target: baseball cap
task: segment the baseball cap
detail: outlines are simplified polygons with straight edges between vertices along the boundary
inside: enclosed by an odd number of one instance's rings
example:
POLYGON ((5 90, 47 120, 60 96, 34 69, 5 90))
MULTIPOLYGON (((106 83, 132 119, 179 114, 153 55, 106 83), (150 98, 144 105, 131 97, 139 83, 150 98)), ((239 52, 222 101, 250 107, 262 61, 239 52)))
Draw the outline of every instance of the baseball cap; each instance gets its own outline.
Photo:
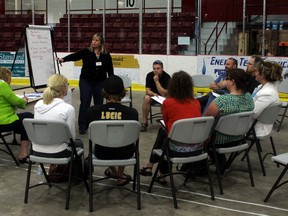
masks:
POLYGON ((115 75, 114 75, 110 77, 106 80, 106 82, 104 87, 104 91, 108 94, 115 95, 120 95, 124 90, 124 86, 123 81, 119 76, 115 75))

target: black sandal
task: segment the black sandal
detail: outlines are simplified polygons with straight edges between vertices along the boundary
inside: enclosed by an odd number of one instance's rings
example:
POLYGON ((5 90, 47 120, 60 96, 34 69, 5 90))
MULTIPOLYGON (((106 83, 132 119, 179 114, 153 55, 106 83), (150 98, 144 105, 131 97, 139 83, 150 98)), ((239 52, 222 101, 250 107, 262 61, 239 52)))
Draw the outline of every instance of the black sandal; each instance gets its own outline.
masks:
MULTIPOLYGON (((20 159, 18 158, 19 163, 22 164, 29 164, 30 162, 30 160, 29 156, 25 156, 24 158, 20 159)), ((33 164, 35 164, 35 162, 31 162, 33 164)))
POLYGON ((128 184, 132 179, 132 177, 130 175, 123 173, 123 177, 121 177, 121 179, 125 179, 125 181, 122 181, 124 182, 118 184, 117 182, 117 186, 124 186, 128 184))
POLYGON ((164 177, 157 176, 155 180, 155 182, 156 182, 164 186, 165 185, 167 185, 167 182, 164 178, 164 177))
POLYGON ((104 171, 104 175, 108 177, 109 178, 117 179, 117 176, 112 174, 112 170, 111 172, 110 168, 108 168, 104 171))
POLYGON ((140 169, 140 175, 145 176, 152 176, 153 175, 152 170, 152 167, 142 167, 144 168, 140 169), (147 170, 151 170, 151 171, 147 171, 147 170))

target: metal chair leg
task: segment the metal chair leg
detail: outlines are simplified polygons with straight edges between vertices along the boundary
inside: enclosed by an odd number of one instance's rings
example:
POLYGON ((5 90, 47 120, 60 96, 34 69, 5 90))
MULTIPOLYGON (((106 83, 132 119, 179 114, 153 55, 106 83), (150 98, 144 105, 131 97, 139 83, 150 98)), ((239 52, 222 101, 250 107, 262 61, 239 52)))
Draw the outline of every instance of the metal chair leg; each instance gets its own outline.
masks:
POLYGON ((264 176, 266 176, 266 173, 264 165, 263 160, 261 153, 261 148, 259 140, 257 138, 256 143, 257 151, 261 167, 263 175, 264 176))
POLYGON ((27 173, 26 184, 25 190, 24 203, 26 204, 28 201, 28 197, 30 186, 31 169, 32 165, 31 160, 28 165, 28 169, 27 173))
POLYGON ((282 172, 276 181, 267 195, 264 200, 264 202, 267 202, 270 197, 275 190, 279 187, 283 185, 283 184, 288 182, 288 181, 285 182, 279 185, 280 182, 284 175, 287 171, 288 169, 288 165, 286 165, 282 172))

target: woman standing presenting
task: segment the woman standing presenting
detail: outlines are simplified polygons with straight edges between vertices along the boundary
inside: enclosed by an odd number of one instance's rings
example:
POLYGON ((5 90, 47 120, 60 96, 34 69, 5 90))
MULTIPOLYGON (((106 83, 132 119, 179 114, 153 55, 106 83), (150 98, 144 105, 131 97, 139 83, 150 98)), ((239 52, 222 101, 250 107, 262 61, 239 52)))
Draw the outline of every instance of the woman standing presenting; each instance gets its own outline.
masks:
POLYGON ((82 60, 83 62, 79 83, 80 95, 80 106, 78 118, 79 134, 86 134, 86 114, 91 103, 92 96, 93 96, 94 104, 99 105, 103 104, 102 88, 103 88, 108 75, 109 77, 114 75, 112 60, 110 53, 105 49, 104 44, 104 39, 102 35, 97 34, 93 34, 91 43, 90 47, 81 50, 75 53, 69 55, 63 58, 58 58, 59 63, 70 61, 75 61, 82 60))

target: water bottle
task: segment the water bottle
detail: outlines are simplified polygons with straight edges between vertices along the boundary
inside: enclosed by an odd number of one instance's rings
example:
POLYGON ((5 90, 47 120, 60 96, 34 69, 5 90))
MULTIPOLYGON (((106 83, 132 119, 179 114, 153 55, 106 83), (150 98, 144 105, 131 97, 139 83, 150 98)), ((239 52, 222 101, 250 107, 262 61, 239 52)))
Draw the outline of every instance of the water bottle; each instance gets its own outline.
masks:
POLYGON ((37 169, 37 174, 36 172, 37 178, 38 183, 43 183, 44 181, 44 177, 45 179, 44 174, 42 170, 40 164, 37 169))

